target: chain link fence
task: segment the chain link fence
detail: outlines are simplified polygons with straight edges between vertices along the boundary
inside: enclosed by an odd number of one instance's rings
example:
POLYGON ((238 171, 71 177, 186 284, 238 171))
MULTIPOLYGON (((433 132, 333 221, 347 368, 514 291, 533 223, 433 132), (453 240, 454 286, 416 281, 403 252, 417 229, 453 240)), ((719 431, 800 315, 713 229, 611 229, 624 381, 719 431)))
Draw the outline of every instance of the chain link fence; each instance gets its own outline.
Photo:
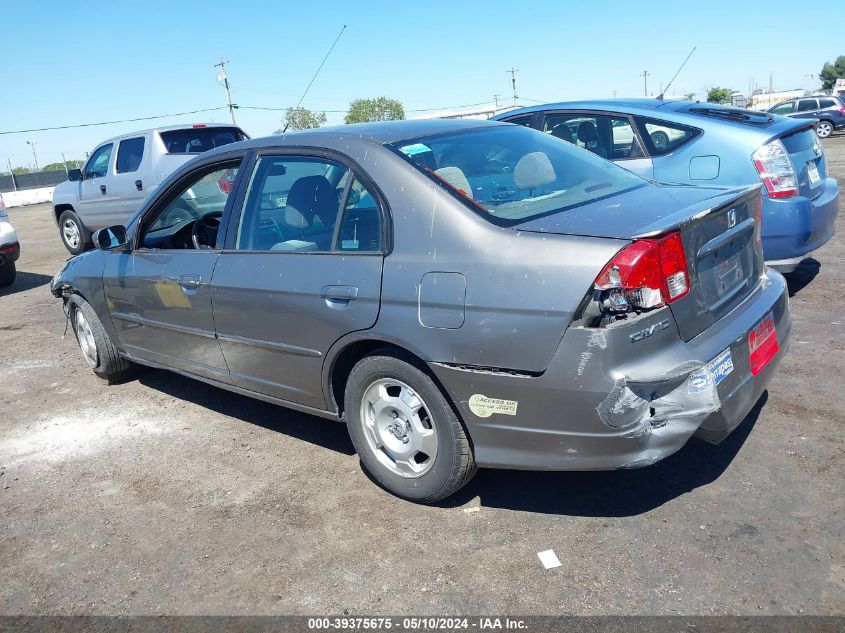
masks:
POLYGON ((0 193, 5 193, 17 191, 41 188, 54 186, 67 180, 67 175, 64 170, 51 170, 25 174, 13 175, 4 175, 0 176, 0 193))

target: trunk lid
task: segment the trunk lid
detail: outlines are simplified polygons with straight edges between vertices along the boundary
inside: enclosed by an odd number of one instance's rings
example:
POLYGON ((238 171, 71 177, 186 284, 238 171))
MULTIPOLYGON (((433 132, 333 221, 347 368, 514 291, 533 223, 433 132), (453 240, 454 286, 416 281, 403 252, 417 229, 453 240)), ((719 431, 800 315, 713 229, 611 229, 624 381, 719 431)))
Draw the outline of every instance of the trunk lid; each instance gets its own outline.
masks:
POLYGON ((756 289, 765 269, 761 248, 756 231, 761 205, 761 186, 727 189, 673 186, 650 186, 627 195, 527 221, 512 228, 518 230, 601 237, 632 240, 657 236, 675 230, 680 232, 685 252, 690 280, 690 292, 669 305, 684 340, 689 340, 732 310, 756 289))

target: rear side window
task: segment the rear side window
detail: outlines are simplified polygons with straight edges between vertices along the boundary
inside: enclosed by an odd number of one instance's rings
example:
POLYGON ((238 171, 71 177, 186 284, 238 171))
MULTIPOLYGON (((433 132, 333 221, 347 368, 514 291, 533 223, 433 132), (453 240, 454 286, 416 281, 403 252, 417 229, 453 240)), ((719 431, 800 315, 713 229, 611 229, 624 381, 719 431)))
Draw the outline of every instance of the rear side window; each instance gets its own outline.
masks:
POLYGON ((198 154, 225 145, 246 139, 246 137, 240 130, 233 128, 208 128, 194 128, 161 132, 160 135, 168 154, 198 154))
POLYGON ((116 173, 128 173, 137 171, 141 164, 143 156, 145 140, 144 137, 138 137, 121 141, 119 145, 116 166, 116 173))
POLYGON ((337 237, 336 250, 342 251, 369 252, 381 250, 381 237, 382 233, 380 212, 375 199, 358 179, 354 178, 350 187, 337 237))
POLYGON ((549 113, 545 117, 543 130, 556 137, 582 147, 610 160, 620 160, 643 157, 643 153, 639 141, 628 117, 587 113, 549 113))
POLYGON ((641 118, 637 117, 637 122, 649 152, 653 156, 661 156, 671 153, 700 135, 700 130, 679 124, 641 118))
POLYGON ((812 111, 818 109, 818 102, 814 99, 803 99, 798 102, 797 112, 801 112, 812 111))
POLYGON ((837 107, 838 105, 836 101, 832 99, 819 99, 819 106, 822 110, 824 108, 837 107))

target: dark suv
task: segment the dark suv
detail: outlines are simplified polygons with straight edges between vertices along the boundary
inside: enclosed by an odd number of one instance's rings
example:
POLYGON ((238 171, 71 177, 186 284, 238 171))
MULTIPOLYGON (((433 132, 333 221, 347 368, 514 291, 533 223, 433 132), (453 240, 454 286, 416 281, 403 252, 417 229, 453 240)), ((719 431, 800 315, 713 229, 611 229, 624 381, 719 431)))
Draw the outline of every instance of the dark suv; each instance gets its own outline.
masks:
POLYGON ((768 110, 769 113, 804 119, 817 119, 816 132, 820 138, 827 138, 836 130, 845 128, 845 104, 840 98, 832 96, 818 96, 790 100, 776 105, 768 110))

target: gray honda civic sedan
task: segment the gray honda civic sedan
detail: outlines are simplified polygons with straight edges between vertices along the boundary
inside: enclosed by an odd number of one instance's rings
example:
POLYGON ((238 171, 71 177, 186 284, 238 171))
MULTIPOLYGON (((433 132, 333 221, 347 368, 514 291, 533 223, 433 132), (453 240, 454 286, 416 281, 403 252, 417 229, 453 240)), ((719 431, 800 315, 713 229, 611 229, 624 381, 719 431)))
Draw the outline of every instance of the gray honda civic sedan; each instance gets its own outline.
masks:
POLYGON ((559 470, 615 469, 647 466, 679 450, 693 434, 716 443, 731 433, 758 400, 787 348, 791 322, 784 278, 764 266, 760 243, 761 190, 655 185, 581 148, 521 126, 479 121, 411 121, 328 128, 240 142, 202 154, 169 177, 128 224, 98 231, 95 250, 69 259, 52 281, 51 291, 62 300, 86 361, 98 376, 112 380, 136 363, 171 370, 222 388, 345 423, 365 469, 389 491, 414 501, 433 502, 456 492, 481 467, 559 470))

